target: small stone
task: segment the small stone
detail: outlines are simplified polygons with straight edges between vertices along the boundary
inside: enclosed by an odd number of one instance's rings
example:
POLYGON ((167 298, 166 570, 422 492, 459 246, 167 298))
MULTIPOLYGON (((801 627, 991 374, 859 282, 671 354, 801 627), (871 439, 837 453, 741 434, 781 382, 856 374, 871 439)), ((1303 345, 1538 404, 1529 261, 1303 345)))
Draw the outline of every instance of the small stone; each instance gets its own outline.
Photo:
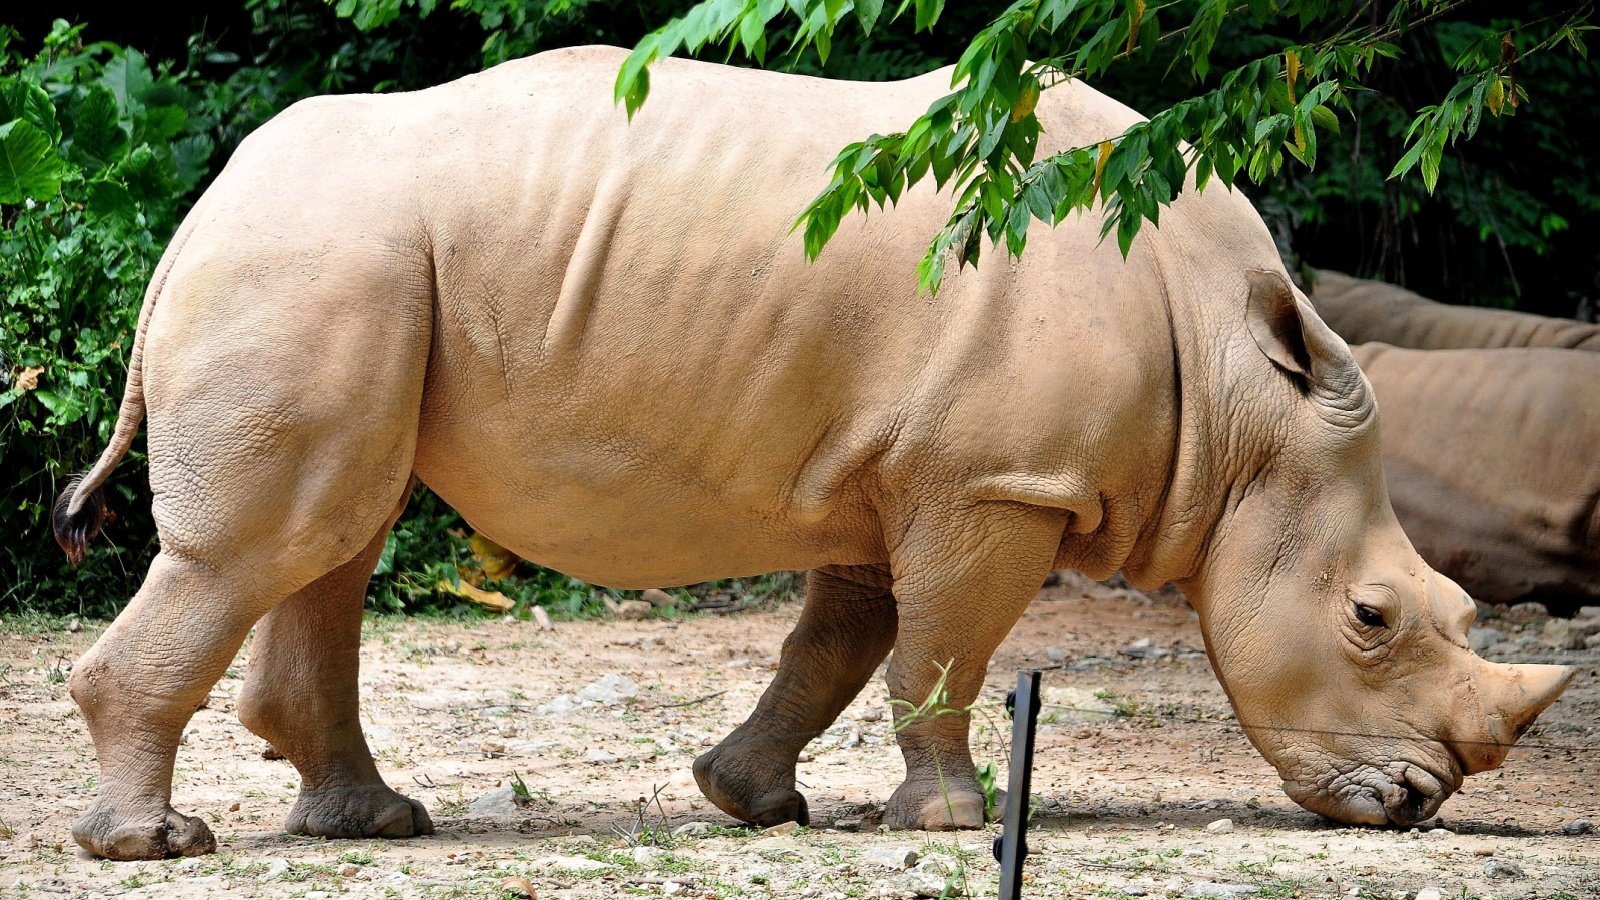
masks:
POLYGON ((1427 830, 1424 834, 1428 837, 1434 839, 1443 839, 1455 837, 1454 833, 1443 827, 1438 827, 1427 830))
POLYGON ((633 849, 631 855, 634 862, 642 866, 649 866, 653 865, 669 855, 666 851, 656 847, 640 846, 633 849))
POLYGON ((834 828, 842 832, 859 832, 864 821, 860 818, 842 818, 834 821, 834 828))
POLYGON ((480 751, 483 759, 495 759, 505 756, 507 748, 505 744, 496 742, 486 742, 480 745, 480 751))
POLYGON ((646 619, 650 616, 654 608, 649 602, 642 600, 625 600, 620 603, 616 614, 619 619, 626 621, 638 621, 646 619))
POLYGON ((539 629, 543 631, 554 631, 554 625, 547 611, 543 608, 538 606, 533 606, 531 612, 532 617, 539 629))
POLYGON ((874 723, 882 720, 884 714, 882 709, 877 707, 868 707, 862 711, 858 717, 858 720, 864 723, 874 723))
POLYGON ((918 864, 919 854, 911 847, 877 847, 869 850, 862 854, 860 858, 862 864, 901 871, 907 870, 918 864))
POLYGON ((812 755, 805 752, 803 752, 798 755, 797 760, 798 763, 808 763, 813 761, 812 755))
POLYGON ((553 856, 541 859, 533 864, 534 868, 542 870, 552 869, 570 872, 585 873, 594 873, 611 871, 616 868, 612 864, 583 857, 561 856, 553 856))
POLYGON ((1591 635, 1585 639, 1585 647, 1591 649, 1600 648, 1600 633, 1591 635))
POLYGON ((1427 886, 1417 891, 1414 900, 1442 900, 1442 889, 1432 886, 1427 886))
POLYGON ((664 608, 675 608, 678 604, 677 599, 663 590, 652 588, 641 592, 641 599, 648 603, 653 607, 664 608))
POLYGON ((685 890, 685 886, 675 881, 668 881, 662 882, 661 891, 664 896, 673 896, 685 890))
POLYGON ((585 753, 585 760, 591 763, 601 765, 610 765, 619 762, 619 758, 597 747, 591 748, 585 753))
POLYGON ((1515 864, 1505 860, 1495 859, 1490 859, 1484 866, 1483 870, 1485 875, 1491 878, 1506 879, 1516 879, 1525 878, 1526 874, 1523 869, 1515 864))
POLYGON ((567 716, 582 709, 585 704, 577 698, 569 694, 560 694, 545 703, 537 706, 533 712, 538 715, 557 717, 567 716))
POLYGON ((1559 830, 1563 835, 1576 836, 1580 836, 1590 834, 1595 831, 1595 826, 1590 821, 1583 819, 1577 819, 1562 826, 1559 830))
POLYGON ((78 618, 74 617, 69 619, 66 625, 66 629, 68 632, 75 633, 81 632, 83 628, 82 622, 78 618))
POLYGON ((522 812, 513 788, 508 786, 494 791, 472 801, 467 808, 468 814, 483 816, 519 816, 522 812))
POLYGON ((1469 635, 1469 645, 1474 652, 1481 654, 1493 646, 1507 640, 1506 633, 1497 628, 1486 627, 1482 628, 1473 628, 1469 635))
POLYGON ((701 837, 709 834, 712 827, 708 822, 696 821, 687 823, 676 828, 672 832, 675 837, 701 837))
POLYGON ((1207 832, 1213 834, 1224 834, 1231 833, 1234 829, 1234 822, 1229 818, 1222 818, 1209 823, 1206 827, 1207 832))
POLYGON ((353 864, 348 863, 340 867, 338 873, 341 877, 348 878, 355 877, 360 871, 359 867, 353 864))
POLYGON ((1052 646, 1044 649, 1042 654, 1053 664, 1060 664, 1065 662, 1071 655, 1069 651, 1065 648, 1057 646, 1052 646))
POLYGON ((241 803, 238 801, 234 801, 228 808, 228 812, 238 812, 241 807, 241 803))
POLYGON ((291 866, 287 860, 281 859, 274 859, 267 863, 265 871, 261 875, 262 880, 271 880, 280 877, 288 872, 291 866))
POLYGON ((1186 887, 1183 892, 1183 896, 1187 898, 1218 898, 1225 900, 1259 893, 1259 888, 1253 886, 1208 882, 1197 882, 1186 887))
POLYGON ((789 834, 794 832, 801 827, 798 822, 791 821, 778 824, 764 829, 763 834, 774 836, 789 834))
POLYGON ((519 876, 503 878, 500 883, 501 889, 519 897, 537 900, 537 893, 533 885, 527 878, 519 876))
POLYGON ((1134 884, 1130 883, 1122 886, 1119 891, 1126 896, 1139 897, 1143 897, 1148 895, 1148 888, 1142 885, 1134 884))
POLYGON ((614 705, 638 696, 639 690, 636 684, 624 676, 612 673, 601 677, 578 691, 576 698, 606 705, 614 705))

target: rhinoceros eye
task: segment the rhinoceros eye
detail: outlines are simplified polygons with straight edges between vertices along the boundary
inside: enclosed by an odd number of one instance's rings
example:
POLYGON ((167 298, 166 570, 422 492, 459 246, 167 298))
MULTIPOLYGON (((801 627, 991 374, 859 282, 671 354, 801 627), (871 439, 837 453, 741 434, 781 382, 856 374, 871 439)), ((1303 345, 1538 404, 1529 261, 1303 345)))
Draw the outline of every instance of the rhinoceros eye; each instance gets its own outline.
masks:
POLYGON ((1379 609, 1360 603, 1355 603, 1355 616, 1361 624, 1368 627, 1380 628, 1386 625, 1383 613, 1379 609))

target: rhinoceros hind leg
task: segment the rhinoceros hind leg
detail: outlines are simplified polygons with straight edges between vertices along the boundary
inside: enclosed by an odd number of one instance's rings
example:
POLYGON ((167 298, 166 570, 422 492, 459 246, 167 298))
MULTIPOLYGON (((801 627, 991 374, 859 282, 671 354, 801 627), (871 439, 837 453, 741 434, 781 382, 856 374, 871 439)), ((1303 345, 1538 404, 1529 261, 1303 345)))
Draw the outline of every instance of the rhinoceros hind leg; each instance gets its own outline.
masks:
POLYGON ((926 513, 912 523, 894 554, 895 593, 899 601, 899 633, 888 673, 890 692, 896 702, 897 736, 907 767, 907 777, 886 804, 884 823, 894 829, 937 830, 981 828, 985 822, 985 806, 969 744, 970 714, 966 712, 981 691, 991 656, 1032 599, 1053 562, 1067 521, 1062 510, 992 502, 950 517, 926 513))
POLYGON ((390 528, 406 504, 403 496, 385 525, 355 557, 298 591, 264 617, 257 629, 239 709, 241 720, 292 763, 301 774, 301 792, 284 825, 288 833, 330 838, 405 837, 434 832, 424 806, 395 792, 381 779, 360 726, 358 705, 359 640, 365 589, 390 528))
POLYGON ((69 688, 81 709, 100 761, 101 781, 95 802, 71 829, 74 839, 90 853, 117 860, 141 860, 205 854, 215 850, 216 841, 203 821, 174 812, 170 804, 174 761, 184 727, 213 684, 221 676, 254 621, 273 600, 270 591, 234 582, 203 565, 171 556, 165 550, 158 555, 136 597, 76 665, 69 688))
POLYGON ((859 692, 894 644, 896 614, 886 567, 830 567, 813 571, 808 577, 806 602, 798 624, 783 645, 778 672, 748 720, 694 763, 695 778, 706 797, 733 817, 765 827, 789 821, 808 824, 809 814, 805 798, 795 789, 796 761, 806 745, 830 725, 859 692))

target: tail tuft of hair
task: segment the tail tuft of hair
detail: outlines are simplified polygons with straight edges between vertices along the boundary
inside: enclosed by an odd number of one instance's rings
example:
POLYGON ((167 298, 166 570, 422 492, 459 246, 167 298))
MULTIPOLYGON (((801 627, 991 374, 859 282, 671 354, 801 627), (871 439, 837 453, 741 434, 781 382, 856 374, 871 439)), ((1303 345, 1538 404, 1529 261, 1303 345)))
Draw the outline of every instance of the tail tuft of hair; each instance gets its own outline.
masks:
POLYGON ((73 566, 80 565, 87 553, 88 545, 99 532, 109 517, 109 510, 102 487, 97 487, 81 500, 77 497, 83 474, 71 476, 53 508, 52 527, 55 539, 73 566))

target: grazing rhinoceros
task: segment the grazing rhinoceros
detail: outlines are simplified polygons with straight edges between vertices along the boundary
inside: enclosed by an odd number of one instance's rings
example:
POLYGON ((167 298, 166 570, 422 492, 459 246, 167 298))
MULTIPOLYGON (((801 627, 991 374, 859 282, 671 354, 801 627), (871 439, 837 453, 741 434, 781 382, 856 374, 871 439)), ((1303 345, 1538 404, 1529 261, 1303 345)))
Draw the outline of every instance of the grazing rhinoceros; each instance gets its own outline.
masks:
MULTIPOLYGON (((764 825, 807 816, 794 782, 797 753, 836 718, 889 652, 892 697, 922 702, 946 665, 952 706, 974 700, 991 654, 1053 566, 1182 586, 1199 611, 1216 669, 1250 734, 1302 804, 1348 823, 1425 819, 1467 774, 1491 768, 1571 677, 1567 668, 1488 664, 1465 646, 1474 604, 1417 556, 1393 516, 1382 482, 1372 398, 1348 350, 1289 286, 1268 233, 1244 197, 1220 188, 1178 199, 1124 260, 1099 238, 1099 215, 1035 231, 1026 258, 953 275, 936 297, 918 295, 914 267, 951 203, 923 183, 895 209, 847 221, 816 265, 806 263, 790 223, 828 178, 821 166, 848 139, 901 126, 949 88, 949 71, 889 84, 844 83, 669 60, 656 67, 652 98, 631 126, 608 93, 623 52, 593 48, 547 53, 416 94, 320 98, 297 105, 248 138, 179 230, 145 300, 121 417, 108 450, 58 504, 57 537, 78 556, 104 515, 101 487, 147 415, 149 467, 162 548, 137 596, 75 668, 71 684, 102 763, 100 794, 72 831, 88 851, 120 859, 203 853, 215 847, 207 826, 169 806, 173 757, 186 719, 259 620, 239 715, 299 768, 303 789, 285 827, 308 836, 402 836, 429 830, 427 813, 381 780, 358 726, 356 671, 363 585, 416 476, 481 531, 521 556, 595 582, 637 588, 786 569, 813 569, 805 607, 772 684, 747 722, 695 764, 702 790, 732 816, 764 825)), ((940 716, 899 733, 908 775, 887 803, 886 821, 899 828, 976 827, 984 818, 963 716, 940 716)), ((1053 88, 1039 104, 1044 152, 1115 136, 1138 116, 1082 84, 1053 88)))
POLYGON ((1600 325, 1507 310, 1449 305, 1433 301, 1403 288, 1380 281, 1359 279, 1334 271, 1320 270, 1316 276, 1311 299, 1325 322, 1348 343, 1381 342, 1404 348, 1429 349, 1536 347, 1579 349, 1600 352, 1600 325))
POLYGON ((1600 354, 1550 349, 1406 350, 1372 342, 1352 348, 1381 405, 1383 419, 1382 463, 1396 515, 1424 559, 1486 602, 1538 601, 1561 613, 1600 601, 1600 354))

